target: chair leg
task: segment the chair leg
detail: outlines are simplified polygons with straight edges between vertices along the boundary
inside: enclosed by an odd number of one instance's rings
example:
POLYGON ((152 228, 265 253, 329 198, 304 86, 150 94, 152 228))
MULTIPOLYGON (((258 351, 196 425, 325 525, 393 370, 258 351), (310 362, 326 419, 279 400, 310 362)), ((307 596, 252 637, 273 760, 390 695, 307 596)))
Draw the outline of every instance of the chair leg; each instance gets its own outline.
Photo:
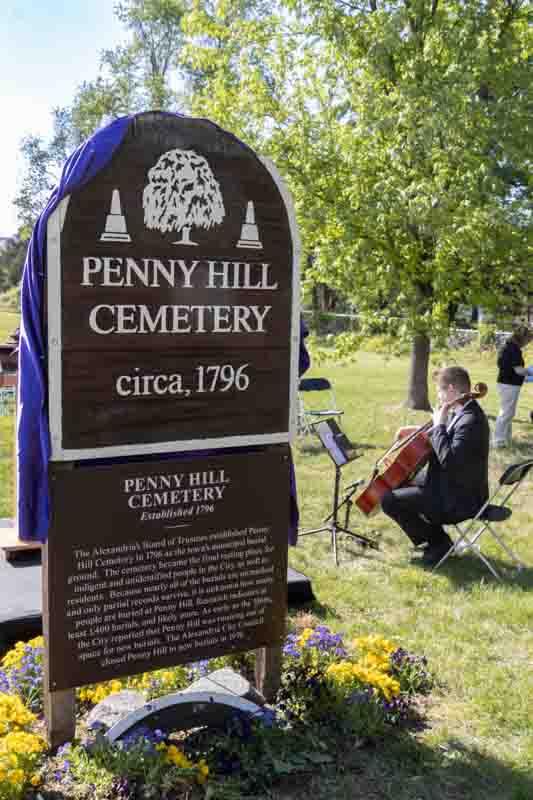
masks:
POLYGON ((485 520, 473 537, 469 540, 468 547, 474 549, 481 558, 480 548, 476 544, 478 540, 485 531, 485 530, 489 530, 493 537, 515 563, 518 569, 523 569, 525 565, 505 542, 501 536, 497 533, 489 522, 485 520))
POLYGON ((459 536, 439 562, 432 568, 435 572, 449 557, 455 553, 461 553, 471 549, 476 555, 485 565, 494 577, 501 582, 501 577, 494 566, 483 554, 476 543, 481 534, 486 527, 490 527, 487 523, 477 532, 471 540, 467 538, 468 534, 475 524, 471 523, 464 531, 457 525, 454 526, 459 533, 459 536))
POLYGON ((492 574, 497 580, 501 582, 501 577, 494 566, 491 563, 483 554, 478 548, 475 548, 474 551, 478 557, 486 566, 492 574))
POLYGON ((501 536, 497 533, 488 522, 486 526, 493 536, 510 557, 516 564, 518 569, 523 569, 525 565, 505 542, 501 536))

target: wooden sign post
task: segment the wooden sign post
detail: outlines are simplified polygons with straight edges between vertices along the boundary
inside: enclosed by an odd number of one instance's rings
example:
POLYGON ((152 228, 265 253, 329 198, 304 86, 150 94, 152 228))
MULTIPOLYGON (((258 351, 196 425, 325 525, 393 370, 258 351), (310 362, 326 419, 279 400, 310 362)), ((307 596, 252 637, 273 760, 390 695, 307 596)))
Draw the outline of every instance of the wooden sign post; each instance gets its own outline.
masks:
POLYGON ((207 121, 157 113, 137 115, 108 165, 80 190, 65 198, 49 219, 47 269, 52 518, 45 558, 46 710, 51 742, 56 745, 73 734, 73 687, 240 650, 258 649, 257 677, 260 687, 271 698, 278 683, 287 599, 287 539, 290 497, 288 444, 295 431, 299 334, 298 240, 289 197, 276 171, 233 136, 207 121))

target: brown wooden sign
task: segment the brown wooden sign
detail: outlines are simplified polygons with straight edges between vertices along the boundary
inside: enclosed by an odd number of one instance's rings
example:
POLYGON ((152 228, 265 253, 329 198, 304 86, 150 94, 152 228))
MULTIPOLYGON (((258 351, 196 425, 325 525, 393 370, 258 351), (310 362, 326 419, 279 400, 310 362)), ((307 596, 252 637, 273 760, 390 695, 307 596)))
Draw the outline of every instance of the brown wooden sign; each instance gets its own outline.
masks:
POLYGON ((288 441, 294 414, 298 340, 297 234, 287 193, 275 169, 238 140, 209 121, 150 112, 134 118, 124 140, 107 166, 91 181, 62 202, 49 220, 47 258, 50 419, 53 461, 288 441))
POLYGON ((44 614, 46 636, 48 689, 53 692, 95 682, 238 651, 279 644, 284 633, 287 592, 287 533, 289 521, 289 447, 281 445, 253 452, 96 466, 81 465, 77 468, 52 464, 50 479, 54 514, 47 547, 44 614))

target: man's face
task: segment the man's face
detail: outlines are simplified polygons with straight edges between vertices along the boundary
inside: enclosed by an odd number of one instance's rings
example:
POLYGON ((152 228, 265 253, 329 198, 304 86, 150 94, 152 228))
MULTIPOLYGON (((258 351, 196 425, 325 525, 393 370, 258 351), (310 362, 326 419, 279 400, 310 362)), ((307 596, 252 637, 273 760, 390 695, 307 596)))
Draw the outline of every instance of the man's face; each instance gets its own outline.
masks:
POLYGON ((449 403, 454 401, 461 393, 451 384, 440 384, 440 382, 437 386, 438 402, 441 407, 444 403, 449 403))

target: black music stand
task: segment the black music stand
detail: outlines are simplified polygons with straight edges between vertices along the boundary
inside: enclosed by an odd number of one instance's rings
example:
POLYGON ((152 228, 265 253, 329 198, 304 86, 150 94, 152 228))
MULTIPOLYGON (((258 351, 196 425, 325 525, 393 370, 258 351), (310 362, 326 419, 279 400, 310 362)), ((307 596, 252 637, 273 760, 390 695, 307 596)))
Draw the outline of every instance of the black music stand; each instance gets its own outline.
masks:
POLYGON ((323 525, 317 528, 302 531, 299 535, 304 536, 324 532, 330 532, 335 565, 338 566, 337 536, 340 532, 355 539, 364 546, 377 547, 376 543, 370 539, 349 529, 348 524, 351 505, 351 497, 359 485, 366 481, 360 480, 346 488, 352 491, 340 502, 341 468, 358 457, 353 446, 345 434, 339 427, 334 419, 325 419, 311 426, 331 458, 335 468, 334 488, 332 502, 332 511, 323 521, 323 525), (339 510, 346 504, 346 516, 344 525, 339 524, 339 510))

